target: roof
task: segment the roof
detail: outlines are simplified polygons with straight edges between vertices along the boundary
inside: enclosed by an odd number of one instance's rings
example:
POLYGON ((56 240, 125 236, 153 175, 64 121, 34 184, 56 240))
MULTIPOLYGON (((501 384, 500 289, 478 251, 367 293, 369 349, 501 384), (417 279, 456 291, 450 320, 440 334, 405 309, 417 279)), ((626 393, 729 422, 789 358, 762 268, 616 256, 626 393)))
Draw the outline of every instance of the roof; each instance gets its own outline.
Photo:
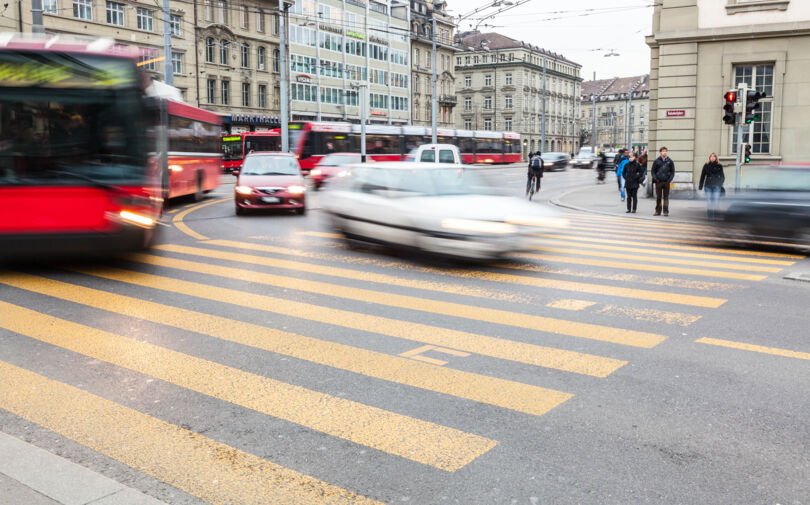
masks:
POLYGON ((513 39, 509 37, 495 32, 483 33, 475 31, 460 33, 457 39, 459 48, 463 51, 470 47, 478 50, 482 41, 488 41, 487 45, 491 50, 510 49, 527 49, 534 53, 541 55, 545 55, 571 64, 581 68, 581 65, 566 58, 562 55, 539 47, 530 43, 513 39))
POLYGON ((602 99, 615 95, 627 95, 632 88, 634 95, 648 93, 650 88, 649 74, 643 74, 643 75, 619 78, 619 77, 608 79, 586 81, 581 84, 581 100, 590 100, 595 88, 596 94, 602 99))

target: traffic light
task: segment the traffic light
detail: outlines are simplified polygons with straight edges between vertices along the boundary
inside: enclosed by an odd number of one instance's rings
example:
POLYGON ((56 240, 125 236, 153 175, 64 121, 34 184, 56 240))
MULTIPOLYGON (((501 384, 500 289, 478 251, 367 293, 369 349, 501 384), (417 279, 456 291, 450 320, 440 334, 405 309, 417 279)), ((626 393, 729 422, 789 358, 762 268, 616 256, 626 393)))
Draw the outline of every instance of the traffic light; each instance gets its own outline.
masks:
POLYGON ((750 163, 751 159, 751 145, 749 144, 745 144, 745 149, 744 162, 745 164, 750 163))
POLYGON ((746 95, 745 106, 745 123, 748 124, 755 121, 759 121, 760 117, 759 109, 761 108, 761 104, 757 101, 765 97, 765 93, 758 91, 749 90, 746 95))
POLYGON ((724 94, 725 103, 724 108, 725 113, 723 117, 723 120, 726 125, 734 125, 736 122, 736 117, 734 109, 734 105, 737 99, 737 91, 730 91, 724 94))

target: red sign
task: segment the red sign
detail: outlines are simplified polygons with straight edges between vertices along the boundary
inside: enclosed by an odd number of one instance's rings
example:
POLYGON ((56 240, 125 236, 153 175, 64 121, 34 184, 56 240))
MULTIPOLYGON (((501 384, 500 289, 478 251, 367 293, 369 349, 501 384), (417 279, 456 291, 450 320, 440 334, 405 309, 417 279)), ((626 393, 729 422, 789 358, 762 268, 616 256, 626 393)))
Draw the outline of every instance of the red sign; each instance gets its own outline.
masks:
POLYGON ((667 110, 666 113, 666 117, 685 117, 687 111, 683 110, 667 110))
POLYGON ((373 111, 372 110, 371 115, 376 116, 387 116, 387 112, 379 111, 373 111))

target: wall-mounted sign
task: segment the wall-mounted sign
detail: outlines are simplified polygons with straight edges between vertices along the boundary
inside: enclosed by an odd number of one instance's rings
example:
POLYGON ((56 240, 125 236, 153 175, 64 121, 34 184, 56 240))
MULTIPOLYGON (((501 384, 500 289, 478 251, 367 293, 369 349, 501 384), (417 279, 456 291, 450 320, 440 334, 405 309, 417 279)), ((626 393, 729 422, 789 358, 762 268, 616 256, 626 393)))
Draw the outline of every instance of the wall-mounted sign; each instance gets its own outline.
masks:
POLYGON ((330 25, 324 24, 320 24, 320 29, 334 33, 341 34, 342 32, 340 28, 330 25))
POLYGON ((387 112, 381 111, 371 111, 371 115, 374 116, 387 116, 387 112))
POLYGON ((300 83, 306 83, 308 84, 313 82, 312 77, 308 75, 301 74, 301 75, 296 76, 296 81, 300 83))
POLYGON ((346 31, 346 35, 354 38, 363 40, 367 39, 365 34, 353 31, 346 31))
POLYGON ((686 111, 684 110, 666 110, 666 117, 685 117, 686 115, 686 111))
POLYGON ((379 44, 384 45, 389 45, 389 41, 375 36, 369 36, 369 41, 379 44))

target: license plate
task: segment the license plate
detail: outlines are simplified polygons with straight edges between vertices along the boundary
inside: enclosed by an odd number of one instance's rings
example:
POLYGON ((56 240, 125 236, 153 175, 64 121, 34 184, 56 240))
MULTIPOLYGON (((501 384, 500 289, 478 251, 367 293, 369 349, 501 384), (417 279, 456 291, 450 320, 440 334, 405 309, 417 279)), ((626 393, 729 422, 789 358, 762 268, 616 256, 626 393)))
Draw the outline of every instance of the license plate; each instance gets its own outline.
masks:
POLYGON ((262 197, 261 200, 264 203, 272 203, 270 204, 278 203, 280 202, 280 198, 276 197, 262 197))

